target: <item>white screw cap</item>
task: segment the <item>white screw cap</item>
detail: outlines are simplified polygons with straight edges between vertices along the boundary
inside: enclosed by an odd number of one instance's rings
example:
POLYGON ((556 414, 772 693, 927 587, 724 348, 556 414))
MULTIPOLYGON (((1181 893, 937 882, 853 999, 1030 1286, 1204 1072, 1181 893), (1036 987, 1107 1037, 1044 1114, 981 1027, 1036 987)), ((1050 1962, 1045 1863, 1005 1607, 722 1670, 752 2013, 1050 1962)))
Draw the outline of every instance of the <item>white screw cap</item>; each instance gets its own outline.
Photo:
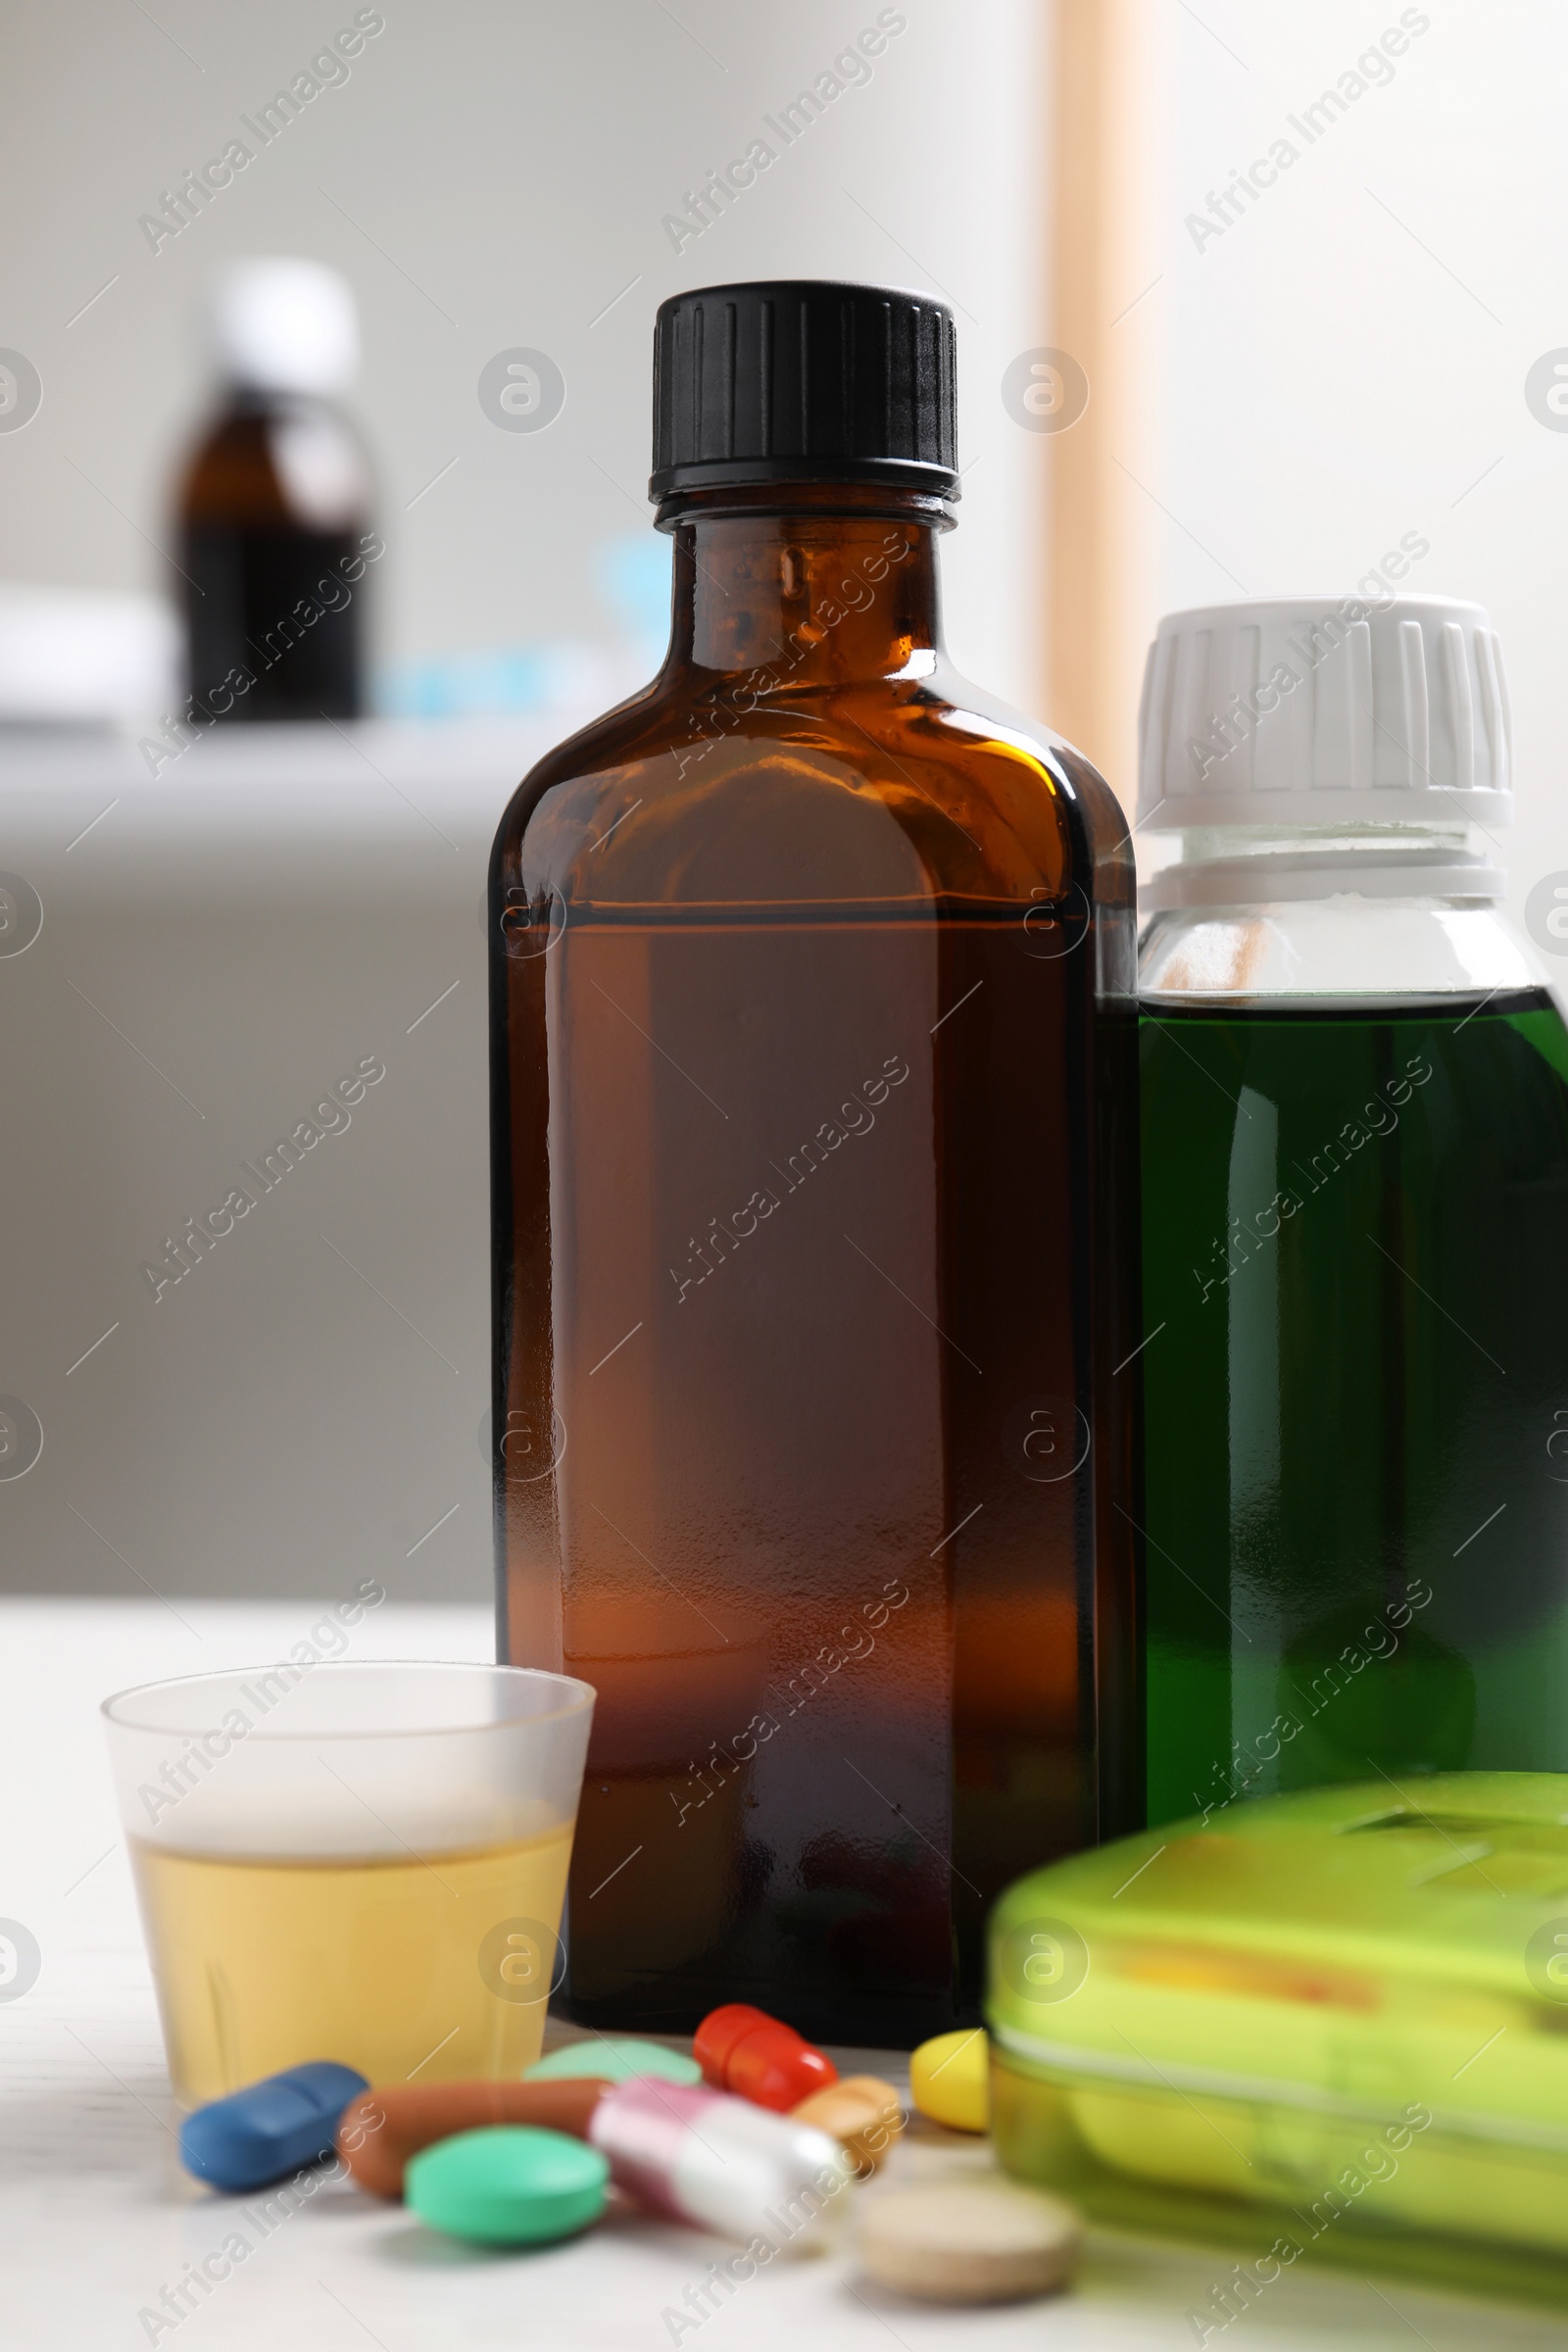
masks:
POLYGON ((259 390, 325 395, 341 391, 353 380, 359 362, 358 318, 353 296, 342 276, 324 266, 306 259, 252 259, 229 265, 219 279, 213 307, 213 333, 218 364, 231 382, 259 390))
POLYGON ((1141 710, 1139 824, 1153 829, 1232 825, 1301 826, 1452 822, 1509 823, 1511 816, 1511 716, 1498 641, 1482 607, 1446 598, 1396 596, 1378 604, 1354 594, 1337 598, 1244 602, 1178 612, 1162 618, 1149 656, 1141 710))

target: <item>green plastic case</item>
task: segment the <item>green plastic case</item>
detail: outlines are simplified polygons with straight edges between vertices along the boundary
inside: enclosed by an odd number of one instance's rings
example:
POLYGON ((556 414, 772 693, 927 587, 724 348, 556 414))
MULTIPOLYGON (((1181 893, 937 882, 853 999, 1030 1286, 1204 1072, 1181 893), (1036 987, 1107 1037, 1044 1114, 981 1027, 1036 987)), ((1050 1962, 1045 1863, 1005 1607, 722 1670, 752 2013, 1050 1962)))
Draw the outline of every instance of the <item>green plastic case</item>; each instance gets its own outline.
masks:
POLYGON ((1476 1773, 1338 1787, 1261 1799, 1134 1837, 1040 1870, 1008 1888, 991 1916, 988 2016, 993 2044, 993 2137, 1009 2172, 1077 2196, 1101 2220, 1220 2236, 1256 2249, 1218 2297, 1216 2327, 1304 2253, 1568 2301, 1568 1775, 1476 1773))

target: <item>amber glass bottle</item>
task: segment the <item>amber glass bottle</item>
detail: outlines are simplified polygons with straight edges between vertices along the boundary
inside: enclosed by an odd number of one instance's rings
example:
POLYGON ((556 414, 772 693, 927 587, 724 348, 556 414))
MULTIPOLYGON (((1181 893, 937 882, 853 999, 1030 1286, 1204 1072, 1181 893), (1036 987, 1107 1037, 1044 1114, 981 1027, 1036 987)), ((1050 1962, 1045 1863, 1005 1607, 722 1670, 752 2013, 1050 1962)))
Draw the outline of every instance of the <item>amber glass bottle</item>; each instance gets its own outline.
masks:
POLYGON ((213 322, 223 385, 220 408, 185 466, 178 498, 179 583, 186 626, 187 683, 195 721, 353 718, 364 710, 365 567, 380 550, 369 528, 369 479, 363 449, 334 398, 352 374, 358 337, 351 296, 335 274, 308 261, 259 261, 233 265, 220 284, 213 322))
POLYGON ((939 637, 936 544, 955 500, 952 318, 922 297, 796 282, 688 293, 660 312, 654 498, 674 542, 673 641, 655 684, 544 760, 503 818, 492 862, 494 1303, 501 1655, 581 1674, 599 1692, 569 1893, 569 2009, 591 2025, 682 2030, 722 1999, 753 2000, 820 2036, 896 2045, 975 2014, 984 1907, 1023 1868, 1133 1825, 1140 1801, 1133 1471, 1137 1274, 1133 878, 1124 820, 1101 777, 1059 740, 980 698, 948 667, 939 637))

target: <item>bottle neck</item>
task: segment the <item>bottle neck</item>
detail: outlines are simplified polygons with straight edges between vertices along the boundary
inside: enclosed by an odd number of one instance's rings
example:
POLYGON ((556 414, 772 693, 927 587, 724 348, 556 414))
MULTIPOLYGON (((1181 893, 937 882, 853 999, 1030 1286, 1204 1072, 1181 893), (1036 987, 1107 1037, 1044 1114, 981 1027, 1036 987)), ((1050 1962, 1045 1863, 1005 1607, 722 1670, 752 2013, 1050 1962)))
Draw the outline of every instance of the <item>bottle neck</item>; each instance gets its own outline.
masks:
MULTIPOLYGON (((1351 896, 1370 902, 1407 900, 1493 902, 1503 896, 1507 879, 1477 845, 1467 819, 1435 812, 1429 806, 1401 822, 1353 822, 1347 818, 1315 825, 1244 823, 1184 828, 1180 859, 1161 866, 1144 886, 1143 901, 1149 912, 1183 907, 1243 907, 1351 896)), ((1252 797, 1250 812, 1255 814, 1261 795, 1252 797)), ((1151 831, 1144 836, 1146 846, 1159 837, 1151 831)))
POLYGON ((927 675, 936 665, 941 650, 936 536, 953 521, 943 502, 917 492, 826 483, 691 492, 665 500, 658 520, 675 538, 670 667, 712 672, 761 693, 927 675))

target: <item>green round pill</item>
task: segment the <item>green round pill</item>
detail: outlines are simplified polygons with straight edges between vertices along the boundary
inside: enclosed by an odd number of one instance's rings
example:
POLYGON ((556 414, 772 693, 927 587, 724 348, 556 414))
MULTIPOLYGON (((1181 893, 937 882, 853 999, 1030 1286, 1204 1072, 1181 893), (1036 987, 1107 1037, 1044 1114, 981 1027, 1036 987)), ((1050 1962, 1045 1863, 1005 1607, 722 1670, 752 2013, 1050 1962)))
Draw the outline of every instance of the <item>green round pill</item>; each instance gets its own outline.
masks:
POLYGON ((590 2227, 604 2212, 609 2167, 604 2155, 583 2141, 546 2129, 495 2127, 460 2133, 419 2151, 408 2162, 405 2179, 405 2202, 428 2225, 455 2236, 484 2244, 514 2245, 548 2243, 590 2227))
POLYGON ((594 2036, 564 2044, 522 2072, 523 2081, 567 2078, 594 2077, 615 2082, 651 2076, 678 2083, 693 2084, 702 2081, 701 2067, 693 2057, 651 2041, 629 2037, 594 2036))

